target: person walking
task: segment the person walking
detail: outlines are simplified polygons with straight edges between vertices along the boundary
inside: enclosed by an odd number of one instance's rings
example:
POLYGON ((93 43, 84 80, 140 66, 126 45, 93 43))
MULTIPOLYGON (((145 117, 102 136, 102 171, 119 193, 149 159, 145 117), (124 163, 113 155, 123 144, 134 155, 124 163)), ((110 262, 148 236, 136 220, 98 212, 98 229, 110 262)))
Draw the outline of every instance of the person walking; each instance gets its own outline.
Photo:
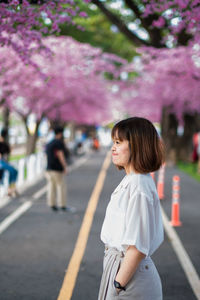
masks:
POLYGON ((66 180, 65 176, 67 173, 67 163, 65 155, 66 153, 66 147, 64 143, 63 137, 63 133, 64 127, 56 127, 54 130, 55 138, 46 145, 47 165, 46 175, 47 183, 47 202, 48 206, 50 206, 52 210, 57 211, 59 206, 64 211, 69 210, 66 206, 67 189, 66 188, 66 180), (58 201, 58 206, 57 204, 58 201))
POLYGON ((7 141, 6 141, 8 134, 8 133, 7 129, 3 128, 1 131, 0 142, 0 179, 2 183, 6 170, 8 173, 8 179, 9 183, 8 192, 8 196, 13 197, 15 197, 19 195, 18 190, 17 192, 16 184, 18 173, 17 169, 12 166, 8 161, 9 156, 10 152, 10 147, 7 141))
POLYGON ((163 242, 163 227, 159 199, 153 179, 149 173, 158 170, 164 161, 163 147, 156 130, 152 123, 146 119, 137 117, 133 117, 121 121, 114 126, 112 130, 112 137, 113 141, 112 152, 112 160, 119 170, 125 169, 126 175, 111 195, 110 201, 107 207, 105 218, 101 230, 101 239, 105 246, 105 253, 103 265, 103 272, 99 291, 98 300, 162 300, 162 286, 159 274, 151 258, 151 256, 163 242))

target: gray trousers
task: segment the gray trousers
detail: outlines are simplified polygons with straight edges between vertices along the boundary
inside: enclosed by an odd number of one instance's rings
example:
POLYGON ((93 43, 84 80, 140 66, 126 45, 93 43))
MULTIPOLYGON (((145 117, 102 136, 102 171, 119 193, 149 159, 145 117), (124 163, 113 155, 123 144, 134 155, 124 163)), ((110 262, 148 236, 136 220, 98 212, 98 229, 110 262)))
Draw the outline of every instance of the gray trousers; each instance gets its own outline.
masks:
POLYGON ((150 256, 142 260, 133 276, 126 286, 126 291, 121 290, 118 294, 114 286, 114 280, 119 269, 124 256, 123 252, 118 251, 116 248, 107 248, 106 246, 103 267, 103 273, 101 281, 99 293, 98 300, 162 300, 162 290, 161 281, 157 270, 150 256))

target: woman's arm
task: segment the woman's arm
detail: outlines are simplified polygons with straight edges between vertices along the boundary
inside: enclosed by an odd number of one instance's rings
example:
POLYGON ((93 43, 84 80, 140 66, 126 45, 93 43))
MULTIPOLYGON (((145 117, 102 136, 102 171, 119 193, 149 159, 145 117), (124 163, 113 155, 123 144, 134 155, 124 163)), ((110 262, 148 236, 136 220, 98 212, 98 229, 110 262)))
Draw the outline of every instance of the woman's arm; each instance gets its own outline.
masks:
POLYGON ((142 259, 145 258, 145 254, 141 253, 135 246, 129 246, 125 254, 125 256, 118 272, 116 276, 115 280, 121 284, 121 286, 125 287, 129 281, 131 279, 137 268, 142 259))

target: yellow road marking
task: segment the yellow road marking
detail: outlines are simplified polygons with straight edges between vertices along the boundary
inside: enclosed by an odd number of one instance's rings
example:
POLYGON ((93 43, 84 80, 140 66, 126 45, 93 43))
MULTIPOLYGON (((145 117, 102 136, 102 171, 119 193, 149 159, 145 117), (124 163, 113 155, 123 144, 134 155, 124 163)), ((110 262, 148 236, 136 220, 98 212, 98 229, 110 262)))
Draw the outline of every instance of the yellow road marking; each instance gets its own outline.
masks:
POLYGON ((80 266, 85 250, 87 243, 88 238, 94 215, 98 202, 99 198, 105 179, 107 171, 111 161, 111 153, 110 150, 107 154, 100 172, 94 188, 89 201, 79 233, 73 253, 67 269, 61 289, 57 300, 70 300, 72 296, 73 291, 76 281, 80 266))

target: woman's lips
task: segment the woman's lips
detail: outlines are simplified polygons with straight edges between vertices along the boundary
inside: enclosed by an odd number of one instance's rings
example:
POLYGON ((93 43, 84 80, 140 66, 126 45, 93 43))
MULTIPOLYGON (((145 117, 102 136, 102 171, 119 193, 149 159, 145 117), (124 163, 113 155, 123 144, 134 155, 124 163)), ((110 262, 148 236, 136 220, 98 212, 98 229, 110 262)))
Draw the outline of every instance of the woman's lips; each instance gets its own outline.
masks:
POLYGON ((117 156, 119 154, 113 153, 112 152, 112 156, 117 156))

